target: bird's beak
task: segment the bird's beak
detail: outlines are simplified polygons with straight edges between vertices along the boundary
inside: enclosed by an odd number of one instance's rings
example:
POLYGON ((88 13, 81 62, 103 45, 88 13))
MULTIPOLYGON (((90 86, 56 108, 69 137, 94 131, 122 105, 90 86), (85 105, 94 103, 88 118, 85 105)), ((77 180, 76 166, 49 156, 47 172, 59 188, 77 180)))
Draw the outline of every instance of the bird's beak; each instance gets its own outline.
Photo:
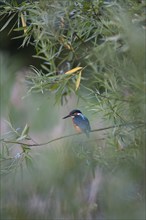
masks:
POLYGON ((71 117, 71 115, 68 115, 62 118, 65 119, 69 117, 71 117))

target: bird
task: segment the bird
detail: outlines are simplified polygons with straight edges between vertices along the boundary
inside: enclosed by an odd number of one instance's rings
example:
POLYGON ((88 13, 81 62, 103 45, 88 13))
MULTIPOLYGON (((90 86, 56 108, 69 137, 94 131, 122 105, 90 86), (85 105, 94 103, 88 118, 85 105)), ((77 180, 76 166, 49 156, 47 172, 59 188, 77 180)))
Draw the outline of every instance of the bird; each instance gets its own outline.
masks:
MULTIPOLYGON (((91 131, 91 127, 89 121, 87 117, 83 115, 81 111, 77 109, 72 110, 67 116, 63 117, 63 119, 65 119, 71 117, 73 122, 73 124, 77 132, 84 133, 85 133, 88 138, 89 138, 89 134, 91 131)), ((94 160, 93 157, 93 151, 91 148, 90 151, 88 155, 87 162, 88 163, 90 164, 92 172, 93 178, 95 178, 94 160)))
POLYGON ((80 110, 76 109, 73 110, 66 116, 62 118, 65 119, 71 117, 73 122, 73 124, 77 132, 81 133, 85 133, 88 138, 89 136, 89 134, 91 130, 91 127, 89 121, 86 116, 84 116, 80 110))

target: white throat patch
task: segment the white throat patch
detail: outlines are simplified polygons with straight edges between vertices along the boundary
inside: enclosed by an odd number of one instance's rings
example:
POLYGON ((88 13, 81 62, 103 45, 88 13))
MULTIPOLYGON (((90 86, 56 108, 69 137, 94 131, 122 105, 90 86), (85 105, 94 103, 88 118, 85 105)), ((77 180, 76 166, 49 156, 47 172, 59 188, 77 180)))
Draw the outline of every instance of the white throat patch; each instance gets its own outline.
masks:
POLYGON ((77 115, 83 115, 81 113, 77 113, 77 115))

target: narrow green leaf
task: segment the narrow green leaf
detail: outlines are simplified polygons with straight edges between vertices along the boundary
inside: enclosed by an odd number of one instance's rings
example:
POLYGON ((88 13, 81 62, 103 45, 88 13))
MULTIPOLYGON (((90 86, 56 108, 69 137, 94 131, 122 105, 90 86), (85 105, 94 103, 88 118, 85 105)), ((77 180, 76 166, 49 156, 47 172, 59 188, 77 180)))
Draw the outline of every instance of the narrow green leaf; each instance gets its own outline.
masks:
POLYGON ((24 135, 28 135, 29 130, 29 126, 26 124, 23 130, 21 135, 24 136, 24 135))
POLYGON ((80 71, 77 77, 76 83, 76 87, 75 90, 77 91, 80 85, 81 77, 81 71, 80 71))
POLYGON ((14 18, 15 14, 12 14, 11 16, 0 30, 1 31, 2 31, 6 28, 13 18, 14 18))

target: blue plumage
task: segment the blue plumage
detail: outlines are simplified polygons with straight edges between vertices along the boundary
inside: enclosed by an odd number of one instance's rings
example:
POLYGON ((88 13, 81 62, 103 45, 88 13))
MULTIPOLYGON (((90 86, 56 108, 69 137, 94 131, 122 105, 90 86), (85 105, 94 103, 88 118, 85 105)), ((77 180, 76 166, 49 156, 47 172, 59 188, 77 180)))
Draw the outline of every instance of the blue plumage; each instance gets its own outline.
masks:
POLYGON ((89 138, 89 133, 91 130, 90 124, 88 119, 84 116, 80 110, 74 110, 70 112, 69 115, 65 116, 63 119, 70 117, 72 117, 72 119, 74 126, 78 132, 82 132, 86 134, 89 138))

